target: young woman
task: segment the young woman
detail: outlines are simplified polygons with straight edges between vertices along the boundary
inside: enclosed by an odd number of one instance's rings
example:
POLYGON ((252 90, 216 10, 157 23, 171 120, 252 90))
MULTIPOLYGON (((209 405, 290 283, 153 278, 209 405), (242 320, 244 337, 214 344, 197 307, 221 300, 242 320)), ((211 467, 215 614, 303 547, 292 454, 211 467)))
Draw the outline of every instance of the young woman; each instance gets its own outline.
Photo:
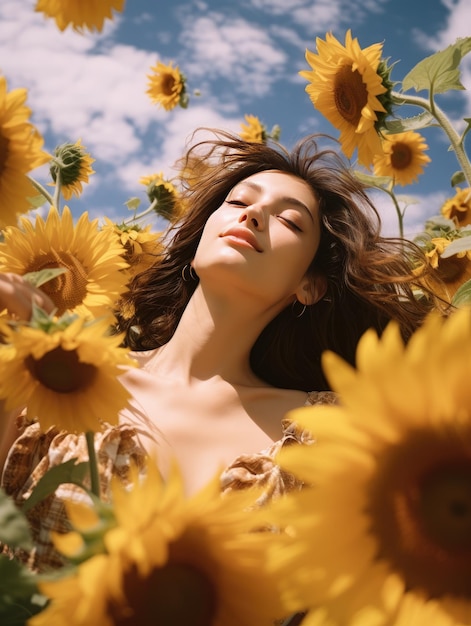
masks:
MULTIPOLYGON (((134 278, 125 303, 133 316, 118 316, 118 325, 141 366, 122 378, 133 397, 132 408, 122 413, 120 426, 106 429, 97 439, 105 490, 111 474, 118 473, 125 481, 130 460, 143 464, 144 455, 155 456, 164 476, 172 459, 178 460, 189 495, 195 492, 220 470, 222 490, 239 489, 254 484, 265 484, 266 499, 296 486, 296 479, 283 473, 272 460, 277 450, 287 442, 304 441, 307 436, 284 418, 290 410, 308 404, 336 401, 321 370, 320 357, 325 348, 335 351, 353 363, 358 339, 371 326, 380 333, 392 318, 398 321, 406 340, 432 307, 432 300, 414 297, 417 280, 411 269, 424 259, 411 242, 381 238, 379 219, 364 190, 333 150, 319 149, 315 138, 304 139, 291 153, 278 146, 244 142, 220 131, 213 140, 196 143, 187 155, 187 163, 200 162, 199 175, 187 190, 188 213, 169 233, 167 249, 149 270, 134 278)), ((51 464, 86 454, 83 437, 56 432, 40 433, 38 424, 20 421, 22 432, 8 455, 3 481, 6 489, 20 503, 51 464)), ((68 528, 62 512, 51 521, 43 511, 35 517, 32 509, 31 522, 40 546, 33 556, 34 569, 59 562, 45 537, 49 528, 68 528)), ((30 289, 18 278, 4 277, 2 303, 23 317, 24 290, 30 289)), ((43 297, 36 291, 28 296, 43 297)))

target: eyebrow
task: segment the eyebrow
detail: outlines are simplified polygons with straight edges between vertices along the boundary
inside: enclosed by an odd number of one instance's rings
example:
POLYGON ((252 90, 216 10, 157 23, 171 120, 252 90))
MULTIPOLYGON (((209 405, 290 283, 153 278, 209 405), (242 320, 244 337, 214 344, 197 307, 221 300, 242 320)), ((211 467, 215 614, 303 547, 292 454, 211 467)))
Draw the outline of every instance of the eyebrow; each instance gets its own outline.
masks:
MULTIPOLYGON (((296 198, 289 196, 282 196, 279 200, 286 203, 297 206, 307 213, 311 221, 314 223, 314 218, 312 213, 308 207, 302 202, 296 198)), ((231 190, 234 191, 239 187, 243 185, 251 188, 260 193, 263 192, 263 188, 259 185, 251 181, 241 181, 231 190)))

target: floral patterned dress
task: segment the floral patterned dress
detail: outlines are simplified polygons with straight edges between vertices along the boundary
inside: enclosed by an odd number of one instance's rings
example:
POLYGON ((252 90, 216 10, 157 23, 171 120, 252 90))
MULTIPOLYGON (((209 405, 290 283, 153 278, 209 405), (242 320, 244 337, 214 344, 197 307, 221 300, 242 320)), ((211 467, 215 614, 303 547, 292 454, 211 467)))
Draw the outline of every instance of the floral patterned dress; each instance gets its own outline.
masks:
MULTIPOLYGON (((39 481, 49 469, 72 459, 82 462, 88 459, 85 436, 73 434, 51 428, 45 432, 41 431, 37 422, 30 423, 21 415, 17 420, 20 434, 10 450, 2 476, 2 488, 20 506, 28 498, 39 481)), ((256 485, 264 487, 260 504, 291 490, 302 487, 301 483, 292 475, 285 472, 275 463, 275 456, 282 447, 296 443, 311 443, 310 435, 285 418, 282 422, 282 438, 258 454, 241 455, 221 474, 221 491, 240 490, 256 485)), ((88 496, 85 491, 72 484, 63 484, 52 494, 30 509, 27 514, 35 548, 29 552, 14 552, 15 556, 25 562, 31 570, 41 572, 62 566, 64 560, 51 543, 49 531, 66 532, 70 529, 64 506, 65 499, 87 502, 88 496)), ((140 471, 145 472, 146 454, 138 442, 134 428, 127 424, 110 426, 95 435, 95 445, 100 475, 100 487, 104 499, 109 498, 111 478, 117 477, 127 486, 130 482, 130 469, 134 464, 140 471)), ((310 392, 304 405, 331 404, 337 401, 336 395, 330 392, 310 392)), ((8 554, 13 554, 6 545, 2 550, 8 554)))

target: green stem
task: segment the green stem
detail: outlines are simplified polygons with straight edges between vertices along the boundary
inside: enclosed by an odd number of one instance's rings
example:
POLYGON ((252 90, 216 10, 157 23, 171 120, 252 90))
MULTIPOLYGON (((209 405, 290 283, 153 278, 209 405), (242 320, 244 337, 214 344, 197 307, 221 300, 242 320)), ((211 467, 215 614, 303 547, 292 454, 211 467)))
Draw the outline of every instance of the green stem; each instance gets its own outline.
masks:
POLYGON ((55 185, 54 196, 53 201, 53 205, 59 212, 60 204, 60 197, 62 180, 61 179, 61 173, 59 168, 57 171, 55 185))
POLYGON ((53 199, 51 195, 49 193, 39 182, 32 178, 33 177, 28 176, 28 178, 31 183, 40 194, 45 198, 48 203, 52 205, 53 203, 53 199))
POLYGON ((90 473, 91 490, 94 495, 98 498, 100 498, 100 484, 98 466, 97 458, 94 443, 94 431, 87 431, 85 434, 89 459, 90 473))
POLYGON ((429 112, 437 121, 448 137, 462 171, 469 186, 471 186, 471 164, 465 150, 461 137, 451 123, 448 117, 432 99, 430 101, 424 98, 417 96, 407 95, 392 91, 391 95, 394 102, 401 105, 406 104, 420 107, 429 112))
POLYGON ((147 209, 146 209, 142 212, 139 214, 133 216, 123 221, 124 224, 128 224, 136 221, 146 216, 154 211, 156 206, 157 206, 158 202, 155 198, 147 209))
POLYGON ((397 214, 399 226, 399 236, 404 239, 404 219, 403 221, 404 216, 401 210, 396 197, 392 190, 384 189, 388 194, 392 200, 397 214))

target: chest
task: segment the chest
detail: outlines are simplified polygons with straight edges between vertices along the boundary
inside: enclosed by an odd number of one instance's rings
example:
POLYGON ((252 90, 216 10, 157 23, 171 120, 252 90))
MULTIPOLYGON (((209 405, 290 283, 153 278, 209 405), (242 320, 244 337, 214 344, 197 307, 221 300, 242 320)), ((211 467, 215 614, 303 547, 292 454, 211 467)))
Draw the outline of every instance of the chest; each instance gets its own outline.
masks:
POLYGON ((161 383, 145 372, 137 370, 126 380, 126 384, 133 397, 132 407, 122 413, 122 420, 130 423, 137 428, 141 445, 151 457, 155 457, 163 474, 167 475, 172 462, 177 461, 189 492, 193 492, 210 480, 214 475, 229 466, 240 454, 255 454, 267 448, 281 436, 281 418, 274 403, 256 393, 239 393, 231 386, 203 384, 191 388, 161 383))

